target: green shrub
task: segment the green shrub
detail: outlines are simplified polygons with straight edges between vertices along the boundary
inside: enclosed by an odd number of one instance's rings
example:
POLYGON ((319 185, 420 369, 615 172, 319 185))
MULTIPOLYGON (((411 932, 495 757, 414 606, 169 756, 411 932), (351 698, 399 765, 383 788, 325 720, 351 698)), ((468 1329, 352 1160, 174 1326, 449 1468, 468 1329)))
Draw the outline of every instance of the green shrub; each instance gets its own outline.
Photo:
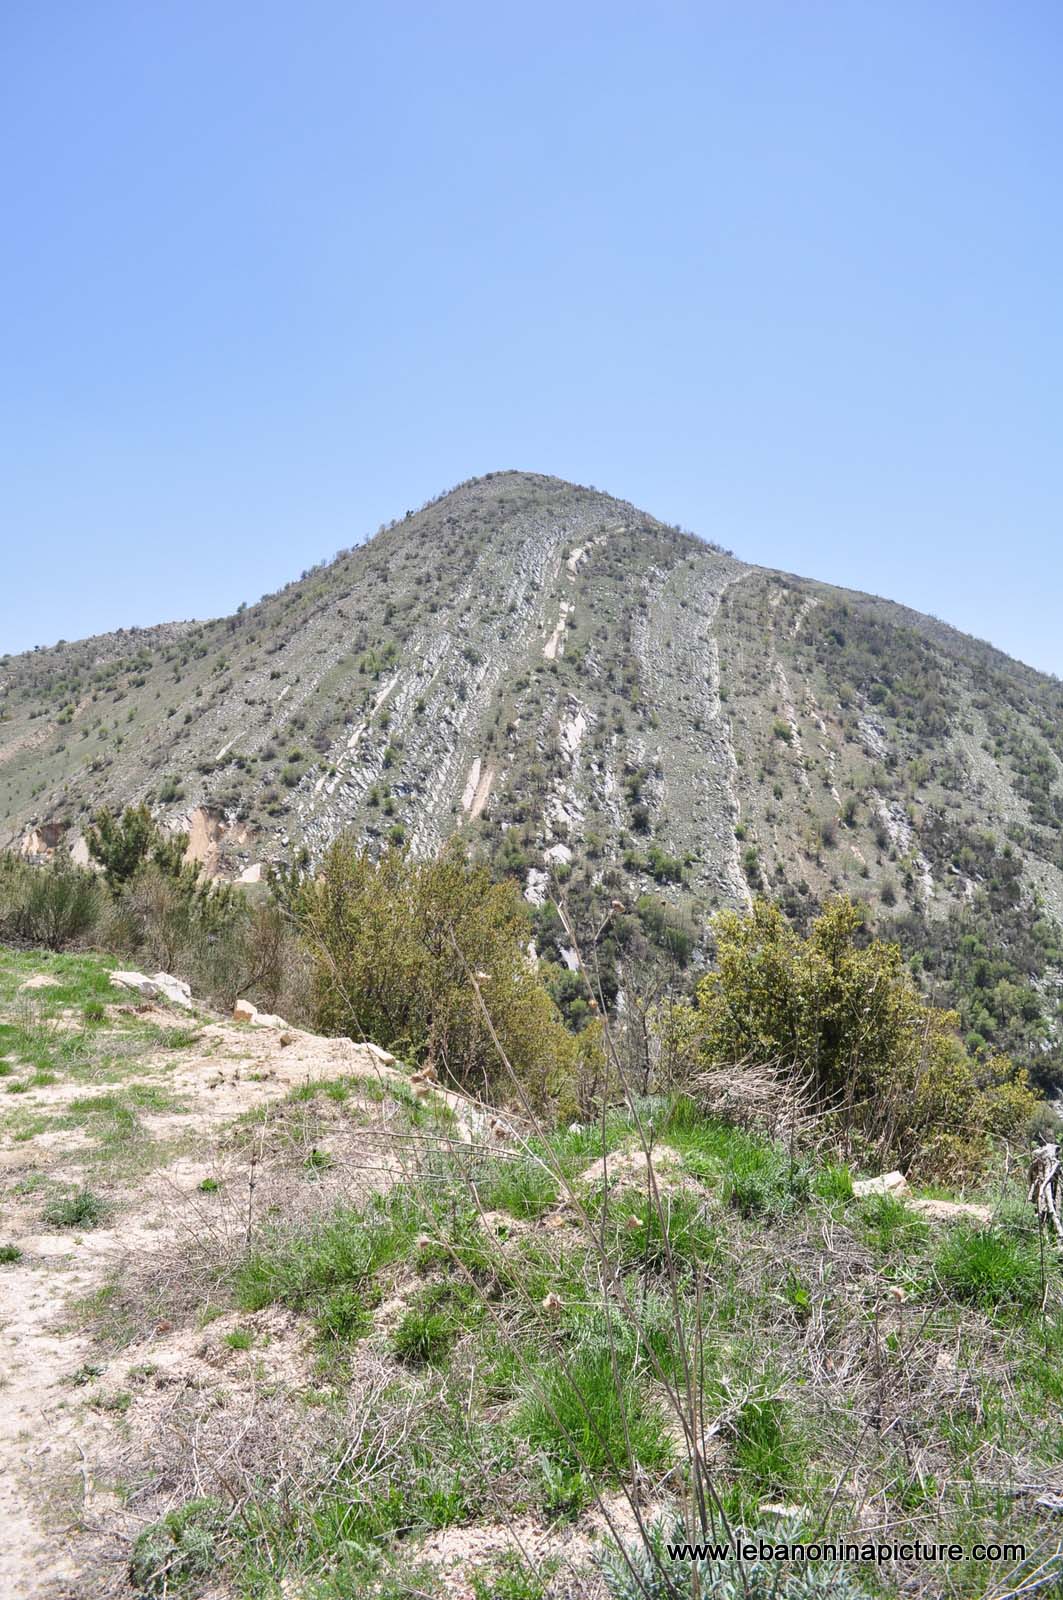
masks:
POLYGON ((57 1197, 46 1206, 42 1214, 44 1221, 51 1226, 90 1229, 96 1226, 103 1220, 107 1209, 104 1201, 88 1188, 81 1188, 66 1195, 57 1197))
POLYGON ((531 929, 519 888, 511 882, 493 883, 487 868, 471 866, 455 847, 433 860, 416 861, 402 849, 389 848, 378 863, 346 838, 331 845, 315 878, 280 886, 297 920, 312 961, 317 1025, 325 1032, 369 1038, 405 1057, 431 1062, 447 1077, 484 1095, 500 1082, 511 1091, 492 1029, 521 1083, 537 1104, 568 1093, 581 1057, 599 1051, 597 1028, 589 1027, 576 1039, 568 1033, 539 973, 525 959, 531 929), (478 986, 490 1015, 490 1026, 476 990, 478 986))
POLYGON ((164 836, 145 805, 127 807, 119 818, 105 808, 97 813, 85 837, 90 854, 102 867, 104 878, 113 896, 117 896, 136 876, 143 866, 151 861, 170 877, 180 876, 189 836, 180 833, 164 836))
POLYGON ((981 1085, 955 1029, 956 1017, 924 1003, 897 947, 864 938, 862 909, 841 898, 830 903, 802 940, 777 907, 758 899, 750 913, 724 912, 714 922, 718 966, 698 984, 696 1005, 672 1008, 671 1044, 700 1068, 726 1062, 792 1070, 811 1080, 812 1099, 850 1138, 909 1169, 945 1175, 979 1165, 989 1154, 988 1134, 1018 1139, 1026 1130, 1036 1104, 1023 1073, 1002 1057, 986 1064, 981 1085))
POLYGON ((217 1543, 223 1524, 222 1508, 216 1500, 204 1498, 191 1501, 144 1530, 135 1541, 129 1567, 129 1576, 137 1594, 156 1596, 181 1595, 191 1592, 216 1569, 217 1543))
POLYGON ((57 857, 46 865, 34 866, 9 852, 0 855, 0 938, 44 946, 57 951, 91 935, 99 922, 102 906, 99 884, 94 873, 76 866, 67 858, 57 857))

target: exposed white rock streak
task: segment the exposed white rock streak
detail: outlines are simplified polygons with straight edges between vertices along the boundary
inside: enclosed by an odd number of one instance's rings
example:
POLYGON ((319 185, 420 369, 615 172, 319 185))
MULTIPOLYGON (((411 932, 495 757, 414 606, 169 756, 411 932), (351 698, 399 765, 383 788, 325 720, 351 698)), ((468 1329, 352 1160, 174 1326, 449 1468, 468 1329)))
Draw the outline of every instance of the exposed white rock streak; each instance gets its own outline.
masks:
POLYGON ((580 705, 573 715, 560 721, 560 740, 563 749, 571 761, 577 755, 588 725, 587 709, 580 705))
POLYGON ((813 595, 807 595, 800 604, 794 618, 791 629, 791 637, 797 637, 808 614, 819 602, 817 597, 813 595))
POLYGON ((932 899, 935 892, 935 885, 930 862, 922 852, 914 848, 914 830, 902 803, 895 800, 889 801, 880 795, 876 797, 876 809, 894 847, 899 855, 909 857, 924 901, 932 899))
POLYGON ((561 600, 559 607, 559 615, 557 623, 552 633, 546 642, 543 649, 543 657, 548 660, 555 660, 564 655, 564 635, 567 625, 567 620, 574 608, 568 602, 561 600))
POLYGON ((469 814, 470 820, 474 820, 483 812, 488 800, 495 774, 491 765, 482 765, 480 757, 476 757, 471 766, 462 797, 462 809, 469 814))
POLYGON ((476 791, 480 780, 481 760, 478 755, 473 761, 467 779, 461 802, 463 810, 468 812, 472 806, 476 791))
POLYGON ((773 655, 773 673, 778 691, 783 704, 784 715, 790 729, 791 736, 790 743, 795 759, 794 763, 797 780, 806 793, 811 789, 805 763, 805 755, 801 732, 786 673, 780 660, 773 655))
MULTIPOLYGON (((668 827, 660 843, 675 855, 692 855, 691 878, 700 891, 726 904, 749 905, 752 896, 741 867, 734 830, 739 818, 738 771, 729 722, 720 695, 719 650, 714 628, 723 594, 748 571, 730 557, 714 554, 692 569, 684 563, 668 572, 650 569, 646 583, 646 605, 636 611, 631 640, 643 674, 642 696, 658 716, 661 748, 669 746, 684 798, 682 805, 671 806, 667 778, 654 775, 642 788, 654 814, 665 813, 668 827)), ((642 758, 636 753, 638 741, 628 739, 632 760, 654 764, 649 752, 642 758)))
POLYGON ((548 879, 547 873, 540 868, 530 867, 527 872, 524 894, 525 899, 533 905, 538 906, 545 902, 548 879))

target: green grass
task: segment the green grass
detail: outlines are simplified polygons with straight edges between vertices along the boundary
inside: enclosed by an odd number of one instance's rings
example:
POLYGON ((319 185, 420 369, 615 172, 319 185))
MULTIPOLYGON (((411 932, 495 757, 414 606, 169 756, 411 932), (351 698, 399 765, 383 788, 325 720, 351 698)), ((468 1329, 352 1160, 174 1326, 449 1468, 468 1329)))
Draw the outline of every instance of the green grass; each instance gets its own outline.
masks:
POLYGON ((17 950, 0 945, 0 1003, 6 1007, 27 1002, 44 1018, 56 1017, 69 1008, 80 1008, 90 1002, 116 1002, 120 993, 110 984, 110 972, 117 964, 112 958, 93 954, 57 954, 41 950, 17 950), (42 974, 58 979, 57 986, 19 992, 24 980, 42 974))
POLYGON ((623 1269, 637 1269, 640 1273, 661 1276, 674 1269, 685 1280, 691 1271, 708 1270, 720 1259, 719 1235, 707 1197, 684 1190, 659 1189, 656 1196, 625 1184, 610 1191, 607 1208, 603 1194, 597 1191, 588 1202, 588 1214, 598 1229, 604 1207, 606 1211, 605 1239, 611 1255, 623 1269))
POLYGON ((236 1274, 236 1300, 243 1310, 255 1311, 275 1302, 312 1314, 322 1335, 330 1339, 348 1338, 365 1325, 365 1298, 374 1276, 384 1265, 405 1258, 424 1218, 418 1206, 401 1192, 374 1201, 363 1211, 341 1207, 307 1234, 279 1230, 265 1234, 236 1274))
POLYGON ((97 1142, 96 1159, 113 1163, 119 1157, 142 1153, 150 1140, 141 1117, 140 1112, 181 1109, 165 1090, 154 1084, 134 1083, 120 1090, 75 1097, 55 1120, 62 1127, 85 1126, 97 1142))
MULTIPOLYGON (((958 1226, 950 1230, 934 1254, 932 1266, 935 1282, 949 1298, 997 1315, 1027 1314, 1039 1308, 1044 1290, 1040 1257, 1036 1242, 987 1229, 977 1230, 958 1226)), ((1044 1271, 1049 1275, 1055 1265, 1048 1251, 1044 1271)))
MULTIPOLYGON (((359 1341, 387 1373, 366 1426, 367 1454, 346 1461, 332 1442, 294 1501, 276 1501, 266 1480, 238 1520, 158 1533, 192 1599, 196 1550, 211 1540, 211 1577, 256 1600, 290 1583, 323 1600, 363 1593, 404 1594, 398 1573, 417 1558, 417 1539, 428 1530, 474 1520, 574 1517, 636 1470, 648 1498, 687 1494, 686 1462, 665 1388, 691 1374, 700 1392, 715 1484, 730 1517, 752 1526, 766 1500, 786 1500, 814 1522, 841 1482, 836 1516, 857 1515, 847 1487, 853 1472, 898 1535, 911 1524, 962 1529, 964 1541, 1009 1512, 993 1508, 1001 1493, 970 1467, 1013 1451, 1033 1483, 1063 1460, 1052 1420, 1063 1397, 1063 1319, 1040 1321, 1036 1244, 1022 1215, 992 1231, 938 1230, 890 1196, 853 1202, 848 1168, 797 1159, 776 1143, 701 1116, 689 1102, 644 1101, 637 1109, 656 1146, 671 1145, 681 1160, 661 1182, 662 1215, 638 1182, 581 1191, 594 1229, 589 1238, 566 1209, 561 1227, 549 1216, 564 1189, 553 1168, 572 1181, 603 1154, 602 1129, 594 1123, 538 1137, 530 1154, 486 1158, 478 1149, 422 1154, 417 1175, 364 1205, 335 1205, 321 1193, 318 1219, 298 1227, 267 1214, 246 1257, 212 1287, 207 1317, 279 1304, 305 1315, 319 1338, 305 1400, 319 1419, 352 1403, 359 1341), (405 1417, 401 1459, 367 1448, 405 1417), (934 1375, 932 1340, 955 1365, 934 1375), (884 1294, 900 1280, 914 1305, 884 1294), (892 1422, 899 1395, 907 1407, 903 1430, 892 1422), (866 1428, 880 1406, 886 1425, 866 1428)), ((299 1093, 291 1113, 302 1133, 283 1147, 298 1174, 319 1117, 323 1131, 363 1103, 361 1085, 339 1097, 321 1083, 299 1093)), ((130 1122, 156 1102, 156 1086, 137 1082, 75 1100, 71 1113, 135 1142, 130 1122)), ((539 1580, 514 1564, 472 1573, 473 1593, 526 1600, 539 1580)), ((609 1114, 603 1143, 612 1152, 639 1148, 630 1113, 609 1114)), ((237 1352, 254 1349, 252 1325, 230 1326, 223 1345, 237 1352)), ((413 1105, 396 1119, 404 1130, 424 1109, 413 1105)), ((968 1585, 973 1600, 988 1582, 984 1572, 968 1585)))
POLYGON ((879 1254, 887 1256, 911 1255, 926 1244, 931 1234, 930 1226, 916 1213, 894 1196, 884 1194, 870 1197, 859 1202, 859 1218, 865 1239, 879 1254))
POLYGON ((187 1024, 159 1026, 122 1009, 122 996, 110 983, 111 959, 94 955, 51 955, 42 951, 21 952, 0 946, 0 1007, 5 1015, 0 1024, 0 1070, 10 1074, 18 1066, 29 1069, 33 1086, 68 1079, 89 1083, 115 1083, 143 1070, 144 1057, 155 1053, 188 1049, 199 1037, 199 1027, 187 1024), (24 991, 19 987, 26 978, 41 972, 59 979, 58 986, 24 991), (78 1026, 70 1025, 75 1012, 78 1026))
POLYGON ((528 1380, 525 1397, 513 1423, 514 1431, 534 1450, 542 1452, 550 1464, 573 1478, 578 1475, 607 1484, 617 1483, 624 1475, 629 1443, 633 1457, 646 1470, 660 1469, 668 1464, 673 1452, 659 1405, 648 1395, 646 1382, 639 1382, 621 1355, 616 1372, 610 1350, 596 1343, 569 1351, 564 1369, 558 1361, 544 1362, 533 1379, 528 1380))
POLYGON ((485 1211, 503 1210, 518 1219, 535 1220, 556 1204, 559 1194, 559 1180, 535 1157, 518 1157, 499 1159, 491 1164, 483 1176, 476 1180, 481 1204, 485 1211))
POLYGON ((753 1497, 784 1494, 799 1486, 802 1463, 793 1442, 785 1402, 776 1396, 752 1397, 743 1403, 732 1424, 731 1439, 734 1464, 741 1480, 741 1488, 753 1497))
POLYGON ((659 1129, 659 1140, 682 1153, 685 1168, 699 1180, 719 1190, 726 1202, 744 1216, 778 1215, 804 1203, 810 1197, 812 1171, 806 1158, 793 1158, 783 1145, 701 1114, 691 1100, 679 1096, 667 1110, 659 1129))
POLYGON ((0 1264, 4 1265, 17 1263, 22 1257, 22 1252, 20 1248, 13 1244, 0 1245, 0 1264))
POLYGON ((399 1360, 415 1366, 441 1364, 449 1353, 458 1330, 457 1322, 445 1312, 419 1308, 407 1311, 396 1329, 393 1340, 393 1347, 399 1360))
POLYGON ((46 1205, 42 1213, 42 1220, 50 1226, 64 1228, 92 1229, 105 1219, 108 1208, 105 1201, 88 1188, 81 1188, 58 1196, 46 1205))
POLYGON ((470 1574, 474 1600, 545 1600, 549 1581, 557 1564, 556 1560, 540 1562, 536 1571, 517 1552, 510 1552, 496 1563, 470 1574))

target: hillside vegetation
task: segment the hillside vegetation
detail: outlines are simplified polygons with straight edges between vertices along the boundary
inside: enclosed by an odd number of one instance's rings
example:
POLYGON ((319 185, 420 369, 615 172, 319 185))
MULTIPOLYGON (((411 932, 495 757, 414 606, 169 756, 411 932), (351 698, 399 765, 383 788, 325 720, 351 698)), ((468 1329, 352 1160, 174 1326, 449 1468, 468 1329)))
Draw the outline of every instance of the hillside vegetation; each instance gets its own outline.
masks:
MULTIPOLYGON (((1023 1156, 1035 1103, 1018 1071, 971 1059, 950 1018, 925 1004, 895 949, 870 941, 854 903, 832 902, 802 938, 765 901, 713 924, 716 963, 692 997, 646 1011, 647 1057, 608 1020, 592 965, 576 965, 592 1018, 567 1028, 525 946, 533 914, 517 890, 452 849, 427 862, 395 849, 377 863, 353 841, 337 842, 318 869, 277 880, 276 983, 303 1009, 332 1039, 275 1016, 244 1024, 115 989, 109 955, 0 947, 0 1077, 9 1100, 0 1223, 0 1338, 14 1383, 0 1397, 0 1577, 20 1597, 216 1600, 460 1600, 643 1600, 647 1597, 973 1597, 1056 1592, 1062 1479, 1057 1431, 1063 1315, 1059 1257, 1026 1201, 1023 1156), (871 1560, 673 1560, 668 1545, 709 1538, 809 1544, 831 1537, 892 1548, 871 1560), (915 1187, 853 1181, 901 1160, 915 1187), (916 1540, 955 1547, 938 1562, 911 1553, 916 1540), (40 1429, 53 1446, 41 1469, 40 1429)), ((203 885, 139 812, 93 835, 108 876, 83 873, 103 929, 150 941, 178 917, 182 970, 222 973, 266 941, 239 894, 203 885), (211 933, 190 933, 180 910, 219 895, 211 933)), ((35 914, 78 868, 7 864, 0 918, 35 914)))
POLYGON ((144 801, 166 824, 190 833, 190 852, 212 871, 252 879, 307 850, 315 860, 345 828, 373 849, 404 842, 423 855, 457 833, 540 909, 541 944, 566 965, 549 901, 563 885, 577 936, 592 937, 612 899, 623 900, 627 917, 598 956, 607 1000, 620 986, 628 954, 659 958, 665 974, 706 961, 708 916, 765 892, 804 927, 833 893, 862 899, 881 933, 899 937, 934 997, 957 1008, 970 1050, 1020 1057, 1043 1086, 1058 1082, 1063 886, 1063 685, 902 606, 755 567, 597 491, 512 471, 465 484, 228 619, 123 633, 0 659, 0 839, 39 855, 59 846, 85 858, 85 835, 95 811, 144 801))

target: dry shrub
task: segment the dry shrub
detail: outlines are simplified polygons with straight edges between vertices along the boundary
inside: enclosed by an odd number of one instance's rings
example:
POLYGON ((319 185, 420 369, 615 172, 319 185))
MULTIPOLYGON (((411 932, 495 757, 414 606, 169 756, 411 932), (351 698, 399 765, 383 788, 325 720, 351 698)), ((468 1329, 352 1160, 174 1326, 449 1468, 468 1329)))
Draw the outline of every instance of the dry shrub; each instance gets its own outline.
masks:
POLYGON ((702 1113, 746 1130, 763 1133, 785 1144, 809 1144, 820 1119, 812 1105, 807 1082, 796 1074, 780 1068, 739 1063, 693 1071, 683 1085, 684 1091, 702 1113))

